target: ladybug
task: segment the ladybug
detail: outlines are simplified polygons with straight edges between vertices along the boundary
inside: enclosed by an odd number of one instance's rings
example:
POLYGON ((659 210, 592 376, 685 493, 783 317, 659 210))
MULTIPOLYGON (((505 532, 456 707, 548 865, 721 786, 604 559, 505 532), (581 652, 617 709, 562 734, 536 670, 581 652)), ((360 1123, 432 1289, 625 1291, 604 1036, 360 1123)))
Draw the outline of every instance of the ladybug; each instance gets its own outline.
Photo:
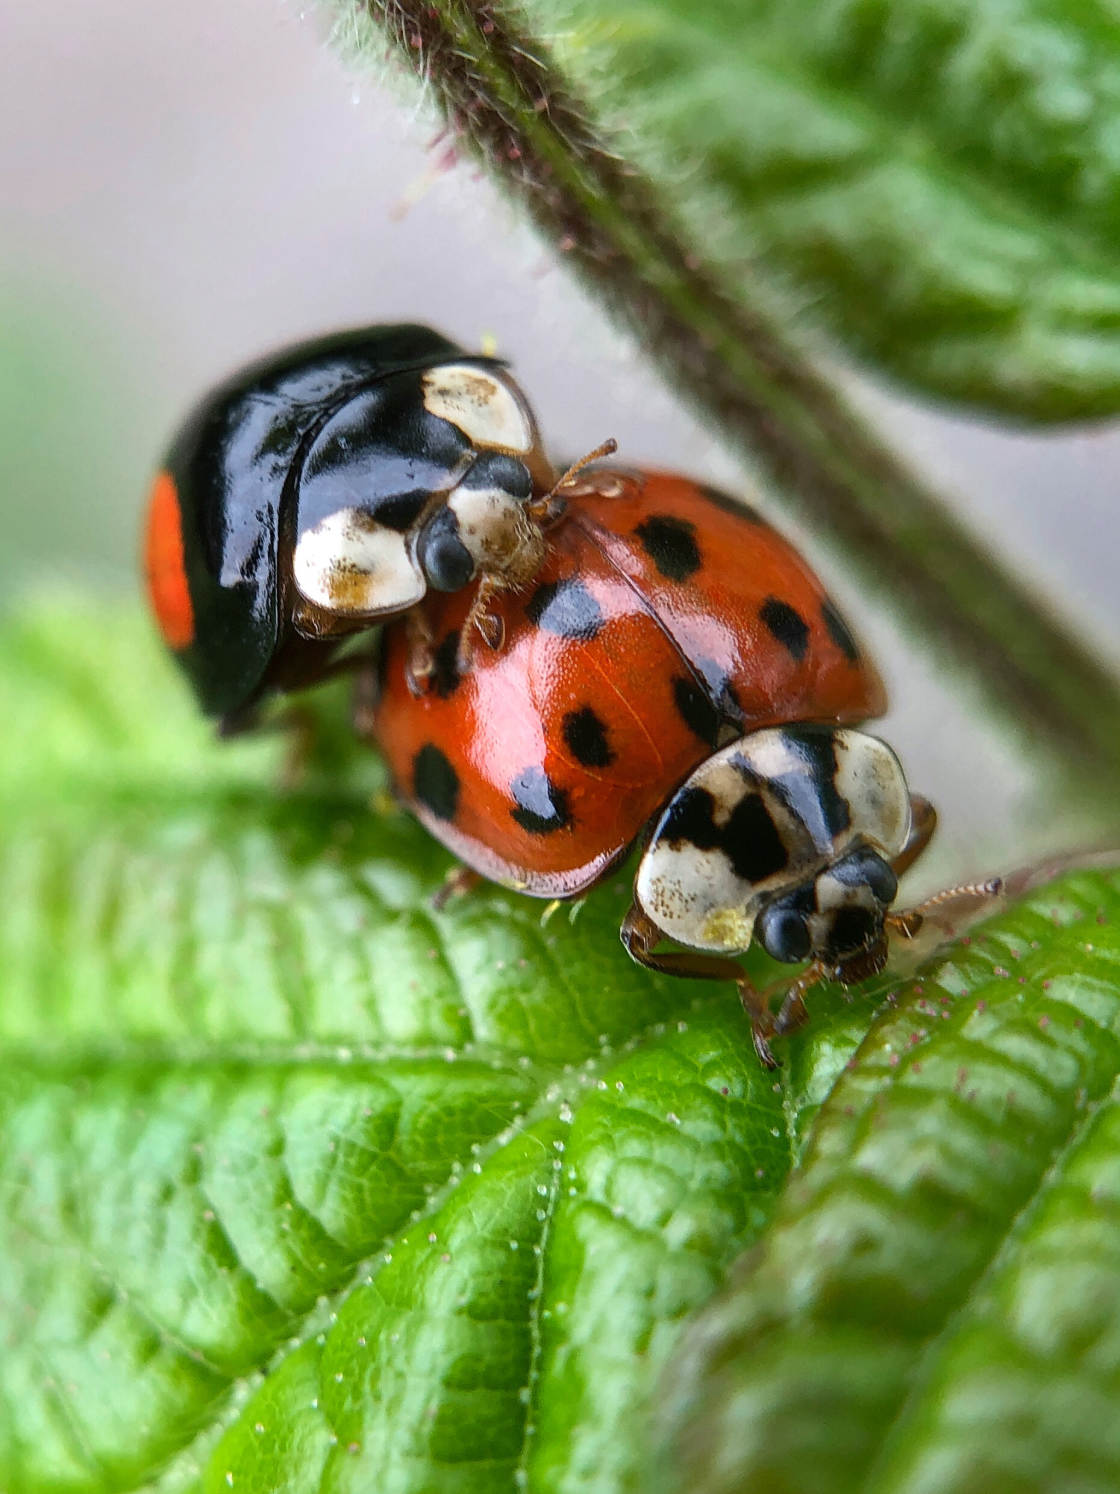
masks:
MULTIPOLYGON (((474 585, 467 639, 477 632, 497 644, 489 606, 496 591, 530 581, 545 556, 544 528, 558 513, 554 480, 530 405, 500 360, 465 353, 447 338, 420 325, 368 327, 293 346, 245 369, 205 397, 177 434, 151 490, 144 557, 150 603, 164 639, 179 659, 205 711, 231 729, 249 723, 263 694, 310 684, 338 665, 339 647, 352 635, 415 606, 430 589, 451 593, 474 585)), ((413 688, 428 671, 423 637, 413 629, 413 688)))
POLYGON ((821 584, 794 548, 754 511, 683 476, 600 467, 570 483, 566 515, 529 590, 498 599, 506 645, 465 672, 458 667, 460 633, 470 620, 463 596, 430 597, 425 605, 435 648, 431 689, 419 696, 408 687, 408 632, 398 623, 385 629, 374 698, 359 708, 358 727, 381 746, 401 798, 470 871, 537 897, 576 898, 602 879, 644 832, 647 837, 620 937, 632 958, 658 971, 736 982, 762 1063, 775 1065, 769 1040, 805 1020, 804 992, 824 977, 852 984, 884 968, 888 931, 913 938, 923 914, 891 912, 899 875, 922 852, 936 825, 932 806, 910 792, 893 751, 857 726, 886 708, 881 680, 821 584), (755 940, 778 961, 808 965, 775 1014, 736 959, 755 940), (658 951, 666 940, 684 948, 658 951))

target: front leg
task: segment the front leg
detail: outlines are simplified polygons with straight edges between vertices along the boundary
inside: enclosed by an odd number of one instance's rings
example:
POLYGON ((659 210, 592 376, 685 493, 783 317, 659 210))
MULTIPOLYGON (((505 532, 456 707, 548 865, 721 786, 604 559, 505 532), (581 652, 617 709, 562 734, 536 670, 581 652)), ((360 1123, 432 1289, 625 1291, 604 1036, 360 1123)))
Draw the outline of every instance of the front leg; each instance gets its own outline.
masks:
POLYGON ((415 606, 406 616, 405 624, 407 633, 407 656, 405 666, 405 678, 411 696, 419 698, 427 692, 435 667, 435 653, 433 636, 426 616, 421 608, 415 606))
POLYGON ((464 896, 471 892, 485 880, 479 872, 464 864, 458 864, 449 871, 440 887, 431 897, 430 904, 433 910, 442 911, 450 901, 464 896))
POLYGON ((621 925, 620 936, 627 953, 638 963, 658 972, 686 978, 729 981, 736 985, 742 1005, 751 1023, 752 1037, 756 1053, 763 1067, 771 1071, 779 1066, 767 1040, 778 1031, 767 997, 758 991, 739 962, 723 956, 696 951, 655 952, 655 946, 665 937, 635 902, 631 906, 621 925))
POLYGON ((933 805, 921 795, 910 795, 911 828, 905 844, 890 864, 896 875, 900 876, 914 864, 927 847, 935 831, 937 823, 937 812, 933 805))
POLYGON ((474 653, 476 636, 481 638, 487 647, 493 650, 501 649, 506 631, 502 619, 491 611, 491 605, 498 592, 504 589, 502 578, 491 574, 484 574, 479 581, 476 593, 461 631, 457 662, 458 671, 462 674, 469 671, 474 653))

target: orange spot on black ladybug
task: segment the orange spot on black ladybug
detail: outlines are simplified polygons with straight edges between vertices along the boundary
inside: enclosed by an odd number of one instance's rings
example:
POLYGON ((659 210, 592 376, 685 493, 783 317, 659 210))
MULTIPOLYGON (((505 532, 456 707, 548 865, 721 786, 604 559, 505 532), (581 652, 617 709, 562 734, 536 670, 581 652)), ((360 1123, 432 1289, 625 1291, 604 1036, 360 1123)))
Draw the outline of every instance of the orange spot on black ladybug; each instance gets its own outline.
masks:
POLYGON ((183 650, 193 642, 195 629, 194 612, 185 568, 181 510, 175 483, 170 473, 162 470, 156 478, 151 493, 145 542, 144 563, 150 602, 164 640, 173 650, 183 650))

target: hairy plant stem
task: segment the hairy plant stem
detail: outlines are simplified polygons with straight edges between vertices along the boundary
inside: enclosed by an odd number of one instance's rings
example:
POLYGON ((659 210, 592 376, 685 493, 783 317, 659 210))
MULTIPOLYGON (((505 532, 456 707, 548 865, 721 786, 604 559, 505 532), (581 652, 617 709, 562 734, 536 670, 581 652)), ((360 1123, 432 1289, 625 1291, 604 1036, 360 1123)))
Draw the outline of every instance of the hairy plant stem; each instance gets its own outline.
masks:
POLYGON ((524 32, 522 19, 512 10, 465 0, 350 0, 382 27, 433 92, 457 137, 470 145, 525 207, 542 231, 656 354, 672 381, 767 470, 793 511, 847 558, 868 585, 958 672, 965 671, 1015 732, 1044 752, 1063 780, 1120 814, 1120 685, 1086 646, 960 524, 940 500, 885 446, 767 310, 764 294, 754 306, 730 295, 692 250, 652 183, 609 147, 550 59, 544 42, 524 32))

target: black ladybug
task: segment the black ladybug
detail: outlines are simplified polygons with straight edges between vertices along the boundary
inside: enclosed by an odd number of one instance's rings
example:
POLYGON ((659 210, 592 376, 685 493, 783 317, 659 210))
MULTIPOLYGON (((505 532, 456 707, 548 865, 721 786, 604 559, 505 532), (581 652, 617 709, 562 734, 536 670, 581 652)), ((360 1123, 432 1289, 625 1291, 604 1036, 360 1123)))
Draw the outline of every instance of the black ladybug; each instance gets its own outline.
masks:
POLYGON ((466 354, 442 335, 419 325, 369 327, 294 346, 247 368, 206 396, 178 433, 152 489, 145 550, 149 595, 162 634, 181 662, 205 711, 232 727, 247 718, 264 692, 309 685, 333 665, 341 640, 416 605, 429 589, 454 590, 479 582, 470 623, 487 637, 487 604, 495 590, 531 580, 545 555, 542 527, 555 512, 550 496, 554 481, 529 404, 500 361, 466 354))

